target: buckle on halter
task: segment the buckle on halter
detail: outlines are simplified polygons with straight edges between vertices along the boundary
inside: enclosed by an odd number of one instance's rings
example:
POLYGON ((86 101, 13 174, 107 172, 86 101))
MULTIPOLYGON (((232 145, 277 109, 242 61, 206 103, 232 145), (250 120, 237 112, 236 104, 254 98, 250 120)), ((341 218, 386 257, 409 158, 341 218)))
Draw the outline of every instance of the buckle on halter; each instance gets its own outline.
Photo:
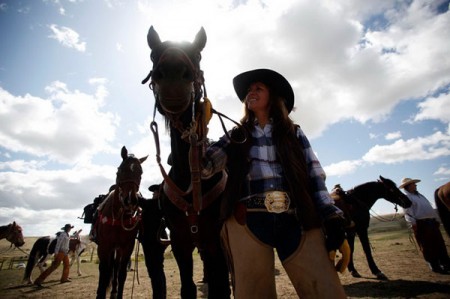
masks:
POLYGON ((287 193, 282 191, 271 191, 265 193, 265 197, 264 204, 268 211, 268 212, 275 213, 280 213, 287 212, 289 209, 290 203, 290 199, 287 193))

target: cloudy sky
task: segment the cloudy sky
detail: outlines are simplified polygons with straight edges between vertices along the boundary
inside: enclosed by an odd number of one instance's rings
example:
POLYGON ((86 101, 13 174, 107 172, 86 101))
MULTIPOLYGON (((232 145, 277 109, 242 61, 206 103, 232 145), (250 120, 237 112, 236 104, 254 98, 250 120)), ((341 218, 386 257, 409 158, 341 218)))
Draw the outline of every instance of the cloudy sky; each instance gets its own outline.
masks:
MULTIPOLYGON (((141 84, 151 68, 146 35, 152 24, 163 40, 192 40, 202 26, 209 37, 200 63, 205 75, 208 95, 215 109, 239 121, 243 109, 233 90, 232 78, 240 72, 256 68, 271 68, 285 75, 294 87, 296 102, 292 118, 302 126, 327 173, 327 184, 330 189, 339 182, 345 190, 385 175, 399 184, 403 177, 420 178, 419 190, 432 201, 434 189, 450 179, 450 24, 449 1, 433 0, 396 1, 392 0, 364 1, 248 0, 181 0, 106 0, 102 1, 72 0, 0 0, 0 226, 17 220, 27 236, 52 235, 68 222, 88 233, 89 227, 80 218, 84 206, 106 191, 115 179, 116 168, 121 162, 120 151, 123 144, 138 157, 150 155, 143 165, 144 171, 141 192, 147 197, 151 197, 147 187, 162 180, 155 158, 155 146, 149 127, 153 114, 154 97, 148 87, 141 84)), ((169 153, 168 138, 161 115, 157 114, 156 120, 160 125, 163 161, 169 153)), ((373 208, 373 215, 395 213, 394 206, 381 198, 373 208)), ((223 134, 216 116, 211 120, 209 137, 215 139, 223 134)))

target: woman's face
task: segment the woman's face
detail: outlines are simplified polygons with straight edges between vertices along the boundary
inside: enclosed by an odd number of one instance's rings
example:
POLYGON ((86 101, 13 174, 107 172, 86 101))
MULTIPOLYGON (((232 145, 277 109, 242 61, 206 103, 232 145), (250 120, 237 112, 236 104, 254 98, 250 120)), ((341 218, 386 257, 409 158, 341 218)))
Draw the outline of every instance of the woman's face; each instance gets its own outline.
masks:
POLYGON ((255 113, 262 112, 267 112, 269 108, 270 95, 268 87, 263 83, 259 82, 255 82, 250 85, 246 96, 245 101, 247 108, 255 113))

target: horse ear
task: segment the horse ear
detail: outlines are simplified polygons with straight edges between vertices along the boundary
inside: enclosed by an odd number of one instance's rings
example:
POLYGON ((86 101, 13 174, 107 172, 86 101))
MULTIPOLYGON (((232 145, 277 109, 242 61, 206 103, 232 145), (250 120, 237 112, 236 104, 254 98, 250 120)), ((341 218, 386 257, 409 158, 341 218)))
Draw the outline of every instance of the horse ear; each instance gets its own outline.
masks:
POLYGON ((128 156, 128 152, 125 146, 123 146, 121 152, 121 156, 124 161, 128 156))
POLYGON ((148 157, 148 155, 139 159, 140 164, 142 164, 145 160, 146 162, 146 160, 148 157))
POLYGON ((380 175, 379 177, 381 181, 385 181, 385 178, 380 175))
POLYGON ((161 44, 161 41, 159 36, 157 32, 154 30, 153 26, 151 26, 148 33, 147 37, 147 41, 149 46, 152 50, 156 47, 161 44))
POLYGON ((193 43, 199 51, 202 51, 206 44, 207 38, 206 33, 203 27, 201 27, 201 28, 197 34, 196 35, 193 43))

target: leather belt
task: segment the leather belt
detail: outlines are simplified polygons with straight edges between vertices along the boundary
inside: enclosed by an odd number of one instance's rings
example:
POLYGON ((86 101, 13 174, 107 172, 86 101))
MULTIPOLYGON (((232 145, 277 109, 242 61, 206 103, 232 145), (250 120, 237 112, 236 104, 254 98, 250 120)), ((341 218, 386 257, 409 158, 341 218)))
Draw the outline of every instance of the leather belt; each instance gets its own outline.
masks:
POLYGON ((292 207, 290 210, 290 199, 287 193, 282 191, 271 191, 256 195, 250 197, 241 201, 246 205, 248 212, 259 212, 282 213, 286 212, 291 213, 295 213, 295 211, 292 207))

